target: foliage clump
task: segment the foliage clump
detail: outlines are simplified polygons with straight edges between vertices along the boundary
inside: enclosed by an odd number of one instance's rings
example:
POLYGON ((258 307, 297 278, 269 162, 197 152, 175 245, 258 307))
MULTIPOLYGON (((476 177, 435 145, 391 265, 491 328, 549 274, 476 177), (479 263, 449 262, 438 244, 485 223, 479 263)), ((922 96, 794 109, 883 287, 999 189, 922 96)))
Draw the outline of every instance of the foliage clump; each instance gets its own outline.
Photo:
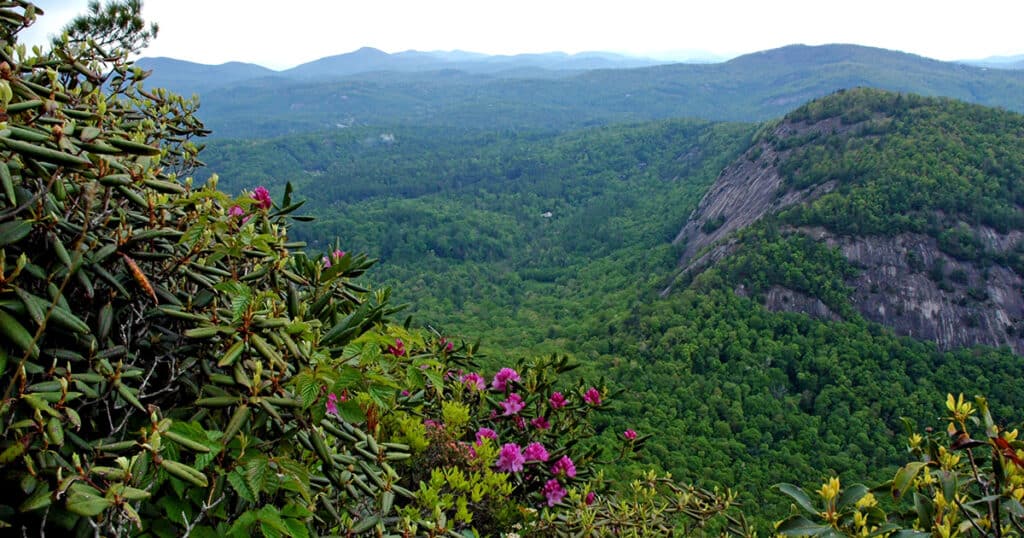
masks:
POLYGON ((735 505, 729 492, 707 492, 649 474, 621 498, 609 487, 597 465, 601 458, 627 457, 647 439, 629 429, 612 448, 595 441, 592 416, 608 407, 608 389, 563 380, 573 365, 556 357, 518 364, 485 377, 477 369, 478 348, 392 323, 388 290, 369 290, 355 281, 374 263, 365 256, 341 251, 309 256, 287 233, 301 203, 258 186, 233 197, 217 189, 216 177, 201 186, 186 177, 199 162, 194 138, 205 133, 195 114, 197 102, 142 85, 146 75, 127 60, 151 35, 138 17, 139 1, 94 6, 47 50, 26 51, 16 36, 40 11, 26 1, 3 2, 0 29, 0 368, 4 393, 0 408, 0 524, 24 534, 197 536, 424 535, 428 536, 490 534, 516 529, 527 535, 585 534, 709 529, 746 531, 742 516, 711 522, 735 505))

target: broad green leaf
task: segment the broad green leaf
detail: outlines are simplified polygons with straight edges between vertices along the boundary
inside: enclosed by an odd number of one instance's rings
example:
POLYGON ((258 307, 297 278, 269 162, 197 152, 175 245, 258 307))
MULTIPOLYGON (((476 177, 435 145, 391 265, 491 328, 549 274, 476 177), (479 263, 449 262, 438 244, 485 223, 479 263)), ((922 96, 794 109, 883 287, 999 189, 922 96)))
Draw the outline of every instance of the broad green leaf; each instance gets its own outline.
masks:
POLYGON ((365 413, 358 403, 353 400, 351 400, 338 404, 339 416, 347 422, 355 424, 365 422, 367 418, 365 413))
POLYGON ((73 489, 67 500, 66 508, 70 511, 76 514, 87 517, 97 516, 114 504, 114 500, 103 497, 86 493, 81 490, 77 490, 73 489))
POLYGON ((257 522, 256 513, 250 510, 243 513, 238 517, 235 520, 227 532, 229 536, 241 538, 251 538, 250 533, 251 527, 257 522))
POLYGON ((843 491, 839 498, 837 505, 838 509, 841 510, 846 507, 854 504, 867 494, 870 489, 862 484, 854 484, 843 489, 843 491))
POLYGON ((261 529, 267 538, 276 538, 280 536, 289 536, 289 529, 280 516, 277 506, 265 505, 256 514, 258 521, 259 519, 261 529))
POLYGON ((228 474, 227 479, 239 496, 244 500, 252 503, 256 502, 257 497, 256 493, 249 484, 243 472, 240 468, 237 468, 228 474))
POLYGON ((46 484, 42 484, 39 488, 34 491, 18 508, 18 512, 27 512, 44 508, 51 504, 51 492, 46 484))
POLYGON ((836 534, 832 527, 815 523, 802 516, 793 516, 779 523, 776 529, 776 533, 789 536, 824 536, 836 534))
POLYGON ((1008 498, 1003 501, 1002 506, 1007 512, 1018 518, 1024 518, 1024 507, 1020 502, 1013 498, 1008 498))
POLYGON ((931 532, 934 521, 934 505, 930 498, 922 495, 915 491, 913 494, 913 498, 915 510, 918 516, 918 523, 923 530, 931 532))
POLYGON ((271 472, 269 465, 269 459, 265 456, 261 454, 251 457, 245 464, 245 475, 246 481, 253 492, 259 493, 263 491, 266 485, 267 477, 271 472))
POLYGON ((896 500, 903 496, 912 485, 914 480, 918 474, 926 465, 924 462, 912 462, 898 470, 893 480, 892 491, 893 496, 896 500))
POLYGON ((296 392, 302 399, 304 407, 307 407, 313 404, 319 396, 320 387, 313 375, 307 371, 305 371, 293 377, 292 382, 295 387, 296 392))
POLYGON ((307 527, 304 522, 297 519, 288 518, 283 520, 288 529, 285 535, 294 538, 308 538, 310 535, 307 527))
POLYGON ((779 490, 793 499, 804 510, 816 515, 818 514, 818 510, 816 510, 807 494, 800 488, 794 485, 787 483, 781 483, 774 486, 779 490))

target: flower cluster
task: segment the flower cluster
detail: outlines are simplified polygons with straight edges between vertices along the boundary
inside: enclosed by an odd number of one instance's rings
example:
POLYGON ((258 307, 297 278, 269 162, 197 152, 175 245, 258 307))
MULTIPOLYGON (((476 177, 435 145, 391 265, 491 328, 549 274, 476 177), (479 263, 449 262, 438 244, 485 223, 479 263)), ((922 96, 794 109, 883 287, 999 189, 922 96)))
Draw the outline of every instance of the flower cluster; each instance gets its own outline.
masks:
POLYGON ((505 367, 499 370, 499 371, 495 376, 491 384, 492 388, 498 391, 505 391, 507 387, 508 382, 517 382, 521 380, 520 376, 514 369, 505 367))
POLYGON ((264 210, 267 210, 271 208, 273 204, 269 191, 264 186, 257 186, 251 194, 252 199, 258 202, 258 207, 264 210))

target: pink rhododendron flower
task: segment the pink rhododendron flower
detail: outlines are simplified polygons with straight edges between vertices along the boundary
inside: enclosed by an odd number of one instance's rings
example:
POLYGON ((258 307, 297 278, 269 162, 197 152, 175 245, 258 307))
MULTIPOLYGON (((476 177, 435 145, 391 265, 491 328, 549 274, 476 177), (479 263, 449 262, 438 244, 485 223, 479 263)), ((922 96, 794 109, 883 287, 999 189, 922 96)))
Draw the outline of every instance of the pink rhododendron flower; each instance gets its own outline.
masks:
POLYGON ((492 382, 492 388, 499 391, 505 391, 509 381, 520 381, 520 376, 514 369, 505 367, 499 370, 499 371, 495 376, 492 382))
POLYGON ((568 456, 562 456, 552 467, 551 472, 555 475, 564 475, 570 478, 576 477, 576 469, 574 464, 568 456))
POLYGON ((523 454, 526 461, 540 461, 545 462, 549 459, 549 455, 544 446, 538 442, 533 442, 528 445, 524 451, 523 454))
POLYGON ((449 353, 453 350, 453 343, 447 340, 446 338, 442 337, 439 341, 440 346, 444 352, 449 353))
POLYGON ((397 356, 403 356, 406 352, 403 341, 399 338, 396 338, 394 346, 388 346, 387 352, 392 355, 397 356))
POLYGON ((229 216, 234 217, 241 217, 245 215, 245 211, 238 205, 233 205, 229 210, 229 216))
POLYGON ((543 492, 547 500, 548 507, 551 507, 560 502, 565 496, 567 492, 557 479, 550 479, 545 484, 543 488, 543 492))
POLYGON ((497 441, 498 437, 497 433, 493 429, 482 427, 478 429, 475 436, 477 444, 482 444, 482 439, 487 438, 497 441))
POLYGON ((518 430, 524 430, 526 426, 525 421, 522 416, 518 415, 517 414, 514 418, 515 422, 515 425, 518 430))
POLYGON ((558 409, 567 406, 567 401, 564 396, 561 392, 555 392, 549 397, 549 402, 550 406, 554 409, 558 409))
POLYGON ((486 383, 483 377, 479 374, 475 372, 470 373, 462 376, 461 380, 468 388, 472 389, 481 390, 481 391, 486 389, 486 383))
POLYGON ((523 470, 523 465, 525 462, 525 458, 519 446, 514 443, 505 443, 502 447, 499 453, 497 464, 498 471, 509 472, 518 472, 523 470))
POLYGON ((257 186, 251 194, 251 198, 259 202, 259 207, 265 210, 272 208, 272 200, 269 192, 264 186, 257 186))
POLYGON ((525 404, 520 396, 516 393, 511 393, 505 401, 499 402, 504 411, 503 416, 508 416, 515 415, 525 407, 525 404))
POLYGON ((437 429, 443 429, 443 424, 440 423, 432 419, 427 419, 423 421, 423 425, 428 428, 437 429))
POLYGON ((327 413, 329 414, 338 415, 337 403, 338 399, 336 393, 329 393, 327 397, 326 408, 327 413))
POLYGON ((588 492, 585 498, 585 502, 587 506, 588 506, 592 505, 595 501, 596 497, 595 492, 592 491, 588 492))
POLYGON ((531 420, 531 425, 540 430, 545 430, 550 429, 550 424, 544 416, 539 416, 531 420))
POLYGON ((637 433, 633 430, 631 429, 627 429, 623 434, 626 439, 629 440, 635 440, 637 436, 637 433))
POLYGON ((592 388, 588 389, 584 395, 584 401, 588 404, 598 406, 601 404, 601 396, 599 391, 595 388, 591 387, 592 388))

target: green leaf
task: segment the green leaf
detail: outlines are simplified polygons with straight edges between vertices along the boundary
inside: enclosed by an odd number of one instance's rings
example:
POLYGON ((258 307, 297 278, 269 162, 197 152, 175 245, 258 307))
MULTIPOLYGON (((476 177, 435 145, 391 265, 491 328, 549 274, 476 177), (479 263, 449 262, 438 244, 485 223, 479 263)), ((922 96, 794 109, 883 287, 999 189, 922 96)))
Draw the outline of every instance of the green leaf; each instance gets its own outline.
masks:
POLYGON ((307 371, 305 371, 293 377, 292 382, 295 387, 297 395, 302 399, 304 407, 308 407, 314 403, 319 396, 320 387, 313 375, 307 371))
POLYGON ((228 534, 229 536, 241 538, 251 538, 250 534, 250 530, 257 520, 255 512, 249 510, 237 517, 229 529, 228 534))
POLYGON ((31 231, 33 226, 31 221, 23 220, 15 220, 0 224, 0 246, 15 243, 25 238, 31 231))
POLYGON ((335 384, 336 388, 357 388, 362 383, 363 375, 359 369, 349 366, 344 366, 339 372, 337 380, 335 384))
POLYGON ((1004 500, 1002 505, 1005 510, 1009 513, 1018 518, 1024 518, 1024 507, 1020 502, 1013 498, 1008 498, 1004 500))
POLYGON ((42 484, 39 488, 34 491, 18 508, 18 512, 28 512, 44 508, 50 505, 52 501, 50 496, 51 492, 46 484, 42 484))
POLYGON ((269 459, 265 456, 261 454, 251 457, 245 464, 245 474, 246 482, 252 490, 257 493, 262 492, 266 484, 267 478, 271 472, 269 466, 269 459))
POLYGON ((371 385, 368 390, 369 395, 376 405, 382 408, 386 408, 390 407, 390 401, 393 397, 395 393, 395 389, 387 386, 377 385, 371 385))
POLYGON ((776 530, 779 534, 793 536, 818 536, 831 535, 835 534, 834 530, 829 526, 815 523, 802 516, 797 515, 789 518, 779 523, 776 530))
POLYGON ((843 491, 839 498, 837 505, 838 509, 841 510, 846 507, 854 504, 870 491, 864 484, 854 484, 843 489, 843 491))
POLYGON ((911 462, 898 470, 894 478, 892 488, 892 492, 894 499, 898 499, 904 495, 911 486, 916 476, 927 464, 923 462, 911 462))
POLYGON ((70 511, 76 514, 87 517, 91 517, 99 515, 114 504, 114 500, 92 494, 86 493, 84 490, 72 488, 73 490, 67 499, 66 508, 70 511))
POLYGON ((289 531, 288 527, 281 518, 277 507, 269 505, 265 505, 258 511, 256 515, 264 535, 268 538, 277 538, 281 536, 288 536, 289 531))
POLYGON ((351 400, 338 404, 339 417, 347 422, 355 424, 361 423, 367 420, 366 414, 356 401, 351 400))
POLYGON ((228 481, 239 496, 244 500, 253 503, 255 503, 257 499, 256 493, 246 480, 246 477, 240 468, 235 468, 227 477, 228 481))
POLYGON ((281 515, 286 518, 306 519, 311 517, 315 514, 305 507, 293 502, 290 502, 283 507, 281 511, 281 515))
POLYGON ((781 483, 774 486, 776 488, 793 499, 801 508, 810 513, 817 515, 818 511, 814 507, 810 499, 802 489, 794 485, 787 483, 781 483))
POLYGON ((934 521, 934 505, 931 500, 915 491, 913 494, 913 498, 915 510, 918 516, 918 523, 923 530, 931 532, 934 521))
POLYGON ((284 534, 293 538, 308 538, 310 535, 307 527, 304 522, 294 519, 284 519, 284 522, 287 527, 287 532, 284 534))

